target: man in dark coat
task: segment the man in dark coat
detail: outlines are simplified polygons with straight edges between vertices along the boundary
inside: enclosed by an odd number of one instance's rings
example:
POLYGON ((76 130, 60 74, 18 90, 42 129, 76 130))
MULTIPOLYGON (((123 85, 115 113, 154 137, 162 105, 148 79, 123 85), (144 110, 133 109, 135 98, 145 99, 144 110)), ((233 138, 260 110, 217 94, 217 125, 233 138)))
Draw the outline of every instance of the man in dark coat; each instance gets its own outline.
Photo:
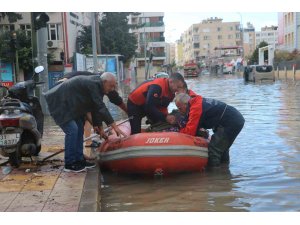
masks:
POLYGON ((102 138, 107 138, 102 126, 103 121, 114 129, 118 135, 126 136, 116 125, 113 119, 103 101, 103 96, 116 89, 116 80, 114 75, 110 73, 105 73, 100 77, 99 75, 85 76, 77 76, 71 79, 65 81, 45 93, 45 97, 48 105, 49 111, 55 121, 61 128, 65 134, 65 166, 64 170, 67 172, 80 172, 88 168, 94 167, 95 163, 90 163, 84 160, 83 153, 83 134, 84 118, 87 113, 91 111, 92 123, 94 127, 94 131, 98 132, 102 138))
POLYGON ((219 166, 221 162, 229 163, 229 149, 240 132, 243 127, 245 121, 241 113, 233 107, 223 102, 213 99, 205 98, 199 95, 194 95, 190 96, 186 93, 179 93, 174 100, 176 105, 181 114, 188 116, 188 122, 184 127, 180 129, 180 132, 194 136, 199 128, 212 129, 214 133, 211 138, 208 148, 208 166, 213 167, 219 166))
MULTIPOLYGON (((127 113, 127 106, 122 99, 117 91, 118 90, 113 90, 107 94, 107 96, 109 99, 109 101, 116 105, 126 113, 127 113)), ((87 71, 71 71, 73 72, 66 73, 63 77, 63 79, 59 80, 59 83, 71 78, 81 75, 89 76, 92 75, 100 75, 100 77, 103 73, 98 74, 87 71)))

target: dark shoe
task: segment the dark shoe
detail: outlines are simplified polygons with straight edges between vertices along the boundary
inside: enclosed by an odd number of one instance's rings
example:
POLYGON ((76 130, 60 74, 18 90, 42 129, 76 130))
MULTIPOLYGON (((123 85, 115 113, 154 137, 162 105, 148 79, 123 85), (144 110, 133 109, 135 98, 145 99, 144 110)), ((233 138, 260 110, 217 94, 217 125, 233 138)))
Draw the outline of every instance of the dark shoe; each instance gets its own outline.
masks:
POLYGON ((84 165, 78 163, 75 163, 71 164, 66 164, 64 168, 64 171, 67 172, 73 172, 77 173, 81 172, 86 171, 86 169, 84 165))
POLYGON ((85 161, 87 160, 83 160, 79 163, 87 169, 95 168, 96 166, 96 164, 91 162, 85 161))

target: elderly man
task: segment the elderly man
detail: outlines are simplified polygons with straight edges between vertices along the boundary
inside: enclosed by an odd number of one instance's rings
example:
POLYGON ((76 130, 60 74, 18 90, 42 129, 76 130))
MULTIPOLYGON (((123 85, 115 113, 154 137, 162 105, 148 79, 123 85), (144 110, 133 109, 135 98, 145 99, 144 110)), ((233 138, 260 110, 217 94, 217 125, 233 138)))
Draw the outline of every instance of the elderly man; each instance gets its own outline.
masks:
POLYGON ((84 118, 87 112, 91 112, 92 119, 92 123, 94 127, 94 131, 98 132, 102 138, 107 138, 107 137, 102 127, 102 121, 104 121, 114 129, 118 135, 126 136, 116 125, 113 119, 103 101, 103 96, 116 89, 116 81, 115 76, 111 73, 105 73, 100 76, 99 75, 87 76, 77 76, 71 79, 65 81, 48 91, 45 95, 49 110, 51 115, 55 121, 61 128, 65 134, 65 166, 64 170, 67 172, 80 172, 95 166, 95 164, 85 161, 83 155, 83 134, 84 118))
POLYGON ((133 120, 130 120, 131 130, 131 134, 141 133, 141 121, 143 117, 147 116, 153 123, 162 122, 167 122, 171 123, 174 121, 174 117, 169 115, 167 108, 170 102, 172 102, 176 92, 184 87, 184 80, 183 76, 179 73, 175 73, 168 78, 158 78, 154 80, 146 81, 132 91, 128 97, 127 105, 128 111, 128 117, 133 116, 133 120))
POLYGON ((229 149, 240 132, 243 127, 245 121, 241 113, 233 107, 215 99, 204 98, 199 95, 195 95, 192 97, 185 93, 179 93, 174 100, 176 105, 181 114, 188 116, 188 121, 185 127, 181 128, 179 132, 195 136, 198 129, 200 127, 207 129, 213 129, 214 134, 212 136, 208 148, 208 153, 209 157, 208 162, 208 167, 218 167, 221 162, 229 163, 229 149))
MULTIPOLYGON (((109 99, 109 101, 116 105, 121 109, 127 114, 127 106, 122 99, 117 91, 118 90, 113 90, 107 94, 107 96, 109 99)), ((81 75, 89 76, 92 75, 100 75, 100 76, 105 73, 100 73, 98 74, 87 71, 75 71, 67 73, 66 73, 61 80, 58 81, 58 83, 65 81, 68 79, 81 75)))

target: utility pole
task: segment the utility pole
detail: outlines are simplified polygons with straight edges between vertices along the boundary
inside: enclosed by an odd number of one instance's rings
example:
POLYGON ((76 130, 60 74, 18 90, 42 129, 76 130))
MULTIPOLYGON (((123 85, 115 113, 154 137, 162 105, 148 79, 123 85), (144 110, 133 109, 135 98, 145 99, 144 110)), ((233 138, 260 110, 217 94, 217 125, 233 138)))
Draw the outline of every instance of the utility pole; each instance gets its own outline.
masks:
POLYGON ((95 14, 95 21, 96 37, 97 51, 97 55, 98 53, 100 56, 101 52, 101 42, 99 26, 99 14, 97 11, 95 14))
POLYGON ((12 34, 13 47, 15 51, 15 71, 14 82, 16 83, 19 79, 16 78, 19 76, 19 65, 18 52, 18 48, 17 33, 14 31, 12 34))
POLYGON ((37 47, 36 34, 35 17, 36 14, 33 12, 31 12, 31 41, 32 51, 32 55, 33 71, 34 69, 37 65, 37 47))
POLYGON ((38 64, 43 66, 44 67, 44 71, 40 74, 39 80, 43 82, 44 82, 41 86, 39 90, 40 90, 39 97, 43 111, 44 113, 48 115, 49 113, 48 111, 46 102, 44 96, 43 98, 43 93, 44 93, 49 90, 48 81, 48 71, 47 52, 47 45, 46 43, 48 39, 47 36, 47 28, 45 27, 41 28, 37 31, 37 54, 38 64))
POLYGON ((48 73, 47 50, 47 45, 46 43, 48 39, 47 24, 48 20, 49 22, 49 17, 46 13, 42 12, 32 12, 31 15, 32 37, 33 60, 33 70, 37 65, 41 65, 44 67, 44 71, 39 75, 41 76, 37 80, 44 82, 40 88, 36 90, 36 94, 39 98, 43 112, 43 113, 48 115, 49 113, 48 111, 46 102, 44 96, 43 98, 43 93, 47 91, 48 91, 48 73))
POLYGON ((97 73, 98 71, 98 65, 97 54, 96 37, 95 20, 95 12, 91 12, 91 20, 92 36, 92 42, 93 58, 93 63, 94 73, 97 73))

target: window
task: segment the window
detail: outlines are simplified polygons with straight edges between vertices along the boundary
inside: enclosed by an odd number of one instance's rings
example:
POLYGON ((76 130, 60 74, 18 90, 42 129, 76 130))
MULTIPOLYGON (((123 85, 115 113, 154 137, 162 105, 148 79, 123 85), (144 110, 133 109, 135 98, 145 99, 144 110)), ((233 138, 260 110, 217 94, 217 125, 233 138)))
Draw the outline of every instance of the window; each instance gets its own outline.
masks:
POLYGON ((236 39, 239 39, 240 37, 240 33, 236 33, 236 39))
POLYGON ((221 27, 217 27, 217 31, 220 32, 221 31, 221 27))
POLYGON ((194 42, 199 42, 200 40, 200 36, 198 35, 194 35, 193 38, 194 42))
POLYGON ((26 35, 27 36, 31 36, 31 25, 29 24, 21 24, 20 27, 21 30, 25 31, 26 35))
POLYGON ((70 12, 70 16, 72 16, 74 18, 79 19, 78 15, 74 14, 76 13, 70 12))
POLYGON ((222 39, 222 35, 218 35, 218 38, 219 40, 222 39))
POLYGON ((14 25, 12 24, 3 24, 5 25, 0 25, 0 31, 14 31, 15 29, 14 25))
POLYGON ((62 37, 61 32, 61 24, 49 24, 48 27, 48 40, 61 40, 62 37))
POLYGON ((231 27, 230 25, 229 30, 232 31, 233 29, 232 25, 231 27))
POLYGON ((194 43, 194 48, 200 48, 200 44, 198 43, 194 43))
POLYGON ((228 35, 228 39, 232 39, 234 37, 232 35, 228 35))
POLYGON ((202 38, 205 40, 209 40, 209 36, 206 36, 206 35, 202 38))

